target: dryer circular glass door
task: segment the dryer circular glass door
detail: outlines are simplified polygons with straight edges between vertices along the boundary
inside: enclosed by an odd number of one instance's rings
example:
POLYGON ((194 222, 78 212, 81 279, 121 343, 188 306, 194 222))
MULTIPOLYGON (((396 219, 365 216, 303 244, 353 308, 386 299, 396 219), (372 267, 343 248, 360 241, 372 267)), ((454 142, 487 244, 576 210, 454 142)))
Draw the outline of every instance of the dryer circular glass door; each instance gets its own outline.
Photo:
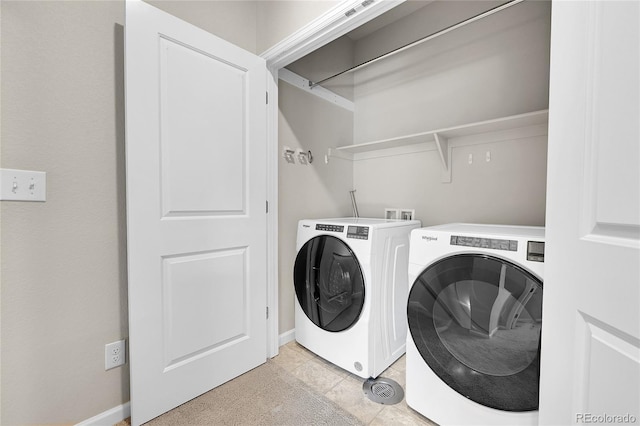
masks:
POLYGON ((357 322, 363 307, 365 291, 363 274, 358 261, 352 250, 341 240, 332 236, 323 235, 315 237, 306 242, 298 253, 294 267, 294 282, 297 299, 306 316, 315 324, 326 331, 339 332, 347 329, 357 322))
POLYGON ((542 308, 542 282, 529 272, 505 260, 486 255, 462 254, 445 258, 427 267, 412 285, 408 300, 408 322, 410 334, 421 356, 437 376, 458 393, 482 405, 506 411, 529 411, 538 409, 540 339, 542 308))

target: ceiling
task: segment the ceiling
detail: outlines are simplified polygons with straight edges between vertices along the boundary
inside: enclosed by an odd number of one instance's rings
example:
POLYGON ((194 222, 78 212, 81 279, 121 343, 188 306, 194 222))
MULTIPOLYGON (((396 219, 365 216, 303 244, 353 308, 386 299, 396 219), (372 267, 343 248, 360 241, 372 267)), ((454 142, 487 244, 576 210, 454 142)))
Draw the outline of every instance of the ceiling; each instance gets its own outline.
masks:
POLYGON ((402 18, 403 18, 433 2, 433 0, 407 0, 389 11, 357 28, 346 35, 354 41, 358 40, 402 18))

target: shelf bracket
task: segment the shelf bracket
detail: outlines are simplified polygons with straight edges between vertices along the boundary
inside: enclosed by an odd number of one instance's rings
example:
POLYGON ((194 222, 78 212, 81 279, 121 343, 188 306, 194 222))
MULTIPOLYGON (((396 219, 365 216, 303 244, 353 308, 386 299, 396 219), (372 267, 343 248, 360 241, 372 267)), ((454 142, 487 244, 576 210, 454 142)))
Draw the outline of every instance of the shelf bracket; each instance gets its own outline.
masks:
POLYGON ((433 134, 443 168, 442 177, 441 176, 442 183, 451 183, 451 147, 447 138, 437 133, 433 133, 433 134))
POLYGON ((353 161, 354 157, 352 153, 343 152, 334 148, 329 148, 325 157, 325 163, 328 163, 330 158, 337 158, 345 160, 353 161))
POLYGON ((355 106, 353 102, 329 90, 319 86, 312 89, 310 86, 310 81, 300 76, 285 68, 281 68, 278 73, 279 79, 312 95, 316 96, 337 106, 352 112, 355 112, 355 106))

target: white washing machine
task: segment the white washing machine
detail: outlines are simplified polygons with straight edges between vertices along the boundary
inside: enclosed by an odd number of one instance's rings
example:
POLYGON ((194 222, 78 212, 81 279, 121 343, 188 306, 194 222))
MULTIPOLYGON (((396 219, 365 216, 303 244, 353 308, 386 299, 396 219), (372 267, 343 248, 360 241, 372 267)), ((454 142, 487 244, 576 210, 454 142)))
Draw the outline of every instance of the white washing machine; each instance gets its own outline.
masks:
POLYGON ((408 327, 406 363, 406 399, 409 406, 440 425, 537 425, 544 255, 544 228, 489 225, 449 224, 418 229, 412 232, 409 265, 408 327))
POLYGON ((299 222, 297 238, 297 255, 294 266, 295 302, 295 327, 296 339, 301 345, 330 362, 362 378, 376 377, 405 352, 407 327, 406 308, 409 281, 407 275, 410 231, 420 227, 420 222, 415 220, 409 221, 357 218, 303 220, 299 222))

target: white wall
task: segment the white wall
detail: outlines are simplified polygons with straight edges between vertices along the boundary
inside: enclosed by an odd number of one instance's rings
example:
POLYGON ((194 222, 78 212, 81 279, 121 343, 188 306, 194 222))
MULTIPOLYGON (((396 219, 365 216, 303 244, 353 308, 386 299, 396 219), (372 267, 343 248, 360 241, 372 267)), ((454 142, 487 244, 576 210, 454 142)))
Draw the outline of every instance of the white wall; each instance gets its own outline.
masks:
MULTIPOLYGON (((354 141, 359 143, 545 109, 548 104, 550 2, 523 2, 477 22, 372 65, 355 74, 355 96, 354 141)), ((445 184, 440 181, 441 166, 437 151, 380 159, 356 161, 354 165, 354 179, 361 214, 382 218, 385 207, 415 208, 417 218, 427 225, 456 221, 535 225, 544 225, 546 172, 546 137, 520 139, 516 133, 517 141, 454 149, 452 163, 452 184, 445 184), (491 150, 491 162, 484 162, 486 150, 491 150), (470 152, 476 158, 472 165, 466 164, 470 152)), ((392 48, 410 41, 406 34, 416 39, 479 12, 477 2, 435 2, 365 38, 356 42, 356 55, 360 60, 381 53, 380 49, 392 48)))

